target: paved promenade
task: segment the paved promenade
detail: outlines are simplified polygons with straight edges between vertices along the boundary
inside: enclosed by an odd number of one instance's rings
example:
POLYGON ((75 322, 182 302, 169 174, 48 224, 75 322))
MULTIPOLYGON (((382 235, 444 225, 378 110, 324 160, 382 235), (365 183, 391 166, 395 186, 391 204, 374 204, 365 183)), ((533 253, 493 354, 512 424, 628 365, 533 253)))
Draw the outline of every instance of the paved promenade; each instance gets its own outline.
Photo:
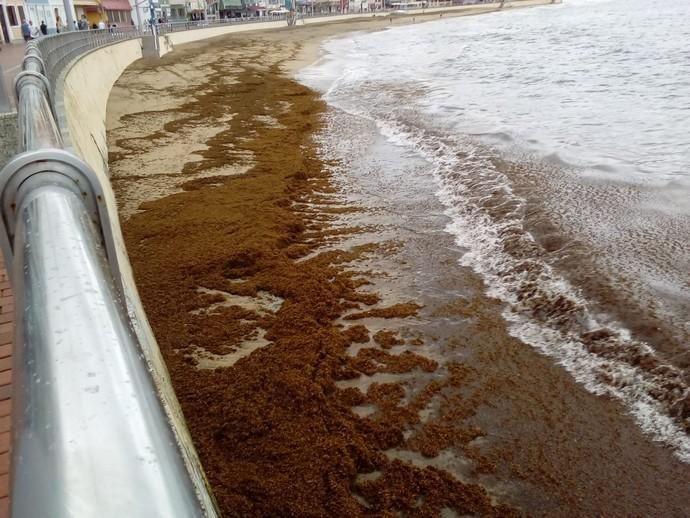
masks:
POLYGON ((19 72, 26 45, 23 43, 3 44, 0 51, 0 68, 2 72, 2 86, 0 92, 4 97, 6 93, 11 109, 15 109, 15 101, 13 91, 13 81, 15 76, 19 72))

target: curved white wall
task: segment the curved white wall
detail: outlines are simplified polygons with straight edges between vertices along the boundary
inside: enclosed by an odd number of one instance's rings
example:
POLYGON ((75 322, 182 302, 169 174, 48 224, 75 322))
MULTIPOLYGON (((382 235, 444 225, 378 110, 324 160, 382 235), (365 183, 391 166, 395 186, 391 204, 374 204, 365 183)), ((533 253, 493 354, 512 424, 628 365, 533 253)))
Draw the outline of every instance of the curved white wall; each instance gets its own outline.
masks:
POLYGON ((132 63, 142 57, 142 49, 141 38, 118 43, 92 51, 74 63, 65 76, 61 94, 57 95, 62 102, 62 111, 65 117, 60 121, 61 131, 66 138, 67 144, 72 146, 73 150, 99 173, 107 176, 108 159, 107 154, 105 122, 107 101, 112 87, 125 69, 132 63))

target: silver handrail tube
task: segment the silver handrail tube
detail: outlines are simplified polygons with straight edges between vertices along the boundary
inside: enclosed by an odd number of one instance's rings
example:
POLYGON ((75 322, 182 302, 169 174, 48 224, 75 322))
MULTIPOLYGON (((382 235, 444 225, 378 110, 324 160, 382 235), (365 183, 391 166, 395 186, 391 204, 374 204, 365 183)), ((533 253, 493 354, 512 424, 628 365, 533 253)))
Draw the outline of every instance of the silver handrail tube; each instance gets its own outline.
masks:
POLYGON ((109 269, 98 234, 80 197, 63 176, 46 174, 22 184, 15 235, 14 284, 18 305, 17 340, 18 346, 15 362, 14 424, 12 514, 16 517, 113 517, 188 517, 204 515, 157 394, 143 354, 131 327, 109 269))
MULTIPOLYGON (((63 148, 51 98, 56 84, 46 76, 48 67, 38 46, 30 44, 15 84, 18 98, 19 153, 0 173, 0 240, 15 294, 15 333, 11 494, 11 514, 16 518, 215 517, 219 514, 182 425, 173 415, 168 387, 153 375, 150 354, 156 343, 143 342, 136 330, 142 324, 133 317, 125 297, 110 220, 104 200, 107 186, 85 162, 63 148)), ((84 36, 83 43, 71 32, 63 38, 68 44, 48 43, 58 54, 46 56, 53 64, 51 75, 57 77, 58 65, 79 50, 116 41, 105 34, 84 36)))
POLYGON ((26 69, 18 78, 18 104, 20 108, 17 113, 18 119, 18 135, 19 139, 18 148, 20 152, 49 148, 62 148, 62 140, 49 103, 47 93, 48 88, 44 83, 40 74, 26 69))

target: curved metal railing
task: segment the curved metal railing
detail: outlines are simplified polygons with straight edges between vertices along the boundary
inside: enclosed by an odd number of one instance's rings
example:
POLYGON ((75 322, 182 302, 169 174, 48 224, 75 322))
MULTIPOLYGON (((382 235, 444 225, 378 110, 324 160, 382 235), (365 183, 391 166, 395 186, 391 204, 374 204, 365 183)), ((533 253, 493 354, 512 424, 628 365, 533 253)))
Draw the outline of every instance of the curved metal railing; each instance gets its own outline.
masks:
MULTIPOLYGON (((43 62, 45 75, 52 87, 58 83, 60 74, 73 59, 93 49, 124 40, 142 37, 143 33, 134 27, 65 32, 42 37, 32 42, 43 62)), ((27 47, 27 56, 28 50, 33 47, 27 47)), ((55 93, 51 91, 51 96, 55 93)))
POLYGON ((17 77, 19 153, 0 173, 0 211, 2 248, 16 297, 11 504, 13 517, 197 517, 217 515, 214 501, 190 455, 190 444, 182 444, 182 425, 172 419, 135 328, 138 324, 129 313, 120 277, 110 218, 117 218, 105 207, 105 185, 87 164, 64 148, 51 100, 56 82, 67 63, 90 49, 139 35, 134 31, 119 34, 105 31, 87 31, 48 37, 28 45, 21 72, 17 77))

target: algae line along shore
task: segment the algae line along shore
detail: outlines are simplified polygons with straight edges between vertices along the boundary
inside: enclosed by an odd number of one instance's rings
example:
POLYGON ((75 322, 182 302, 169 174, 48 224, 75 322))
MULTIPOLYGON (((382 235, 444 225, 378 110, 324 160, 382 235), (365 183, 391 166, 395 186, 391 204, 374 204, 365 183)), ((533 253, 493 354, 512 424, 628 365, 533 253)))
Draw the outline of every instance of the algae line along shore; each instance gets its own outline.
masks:
POLYGON ((316 59, 322 39, 379 26, 358 22, 225 37, 180 48, 158 61, 138 61, 125 72, 112 91, 108 107, 110 167, 136 281, 210 484, 225 516, 465 516, 567 515, 584 516, 681 515, 686 502, 690 469, 664 447, 649 440, 615 401, 590 394, 559 366, 508 334, 500 301, 487 296, 479 275, 458 262, 459 250, 444 228, 448 220, 432 180, 413 174, 426 164, 412 157, 400 171, 388 167, 397 152, 365 121, 351 121, 359 129, 338 140, 339 126, 319 94, 291 78, 296 69, 316 59), (324 134, 336 135, 325 145, 324 134))

